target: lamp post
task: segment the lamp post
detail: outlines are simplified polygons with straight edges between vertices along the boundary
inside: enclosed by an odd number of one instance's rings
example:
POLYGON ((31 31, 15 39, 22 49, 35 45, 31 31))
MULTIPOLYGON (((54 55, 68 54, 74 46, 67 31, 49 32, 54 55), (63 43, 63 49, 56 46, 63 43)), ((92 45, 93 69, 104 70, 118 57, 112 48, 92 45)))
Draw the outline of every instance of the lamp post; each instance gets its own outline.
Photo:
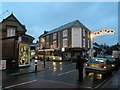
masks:
POLYGON ((35 71, 37 71, 37 64, 38 60, 37 59, 37 55, 35 58, 35 71))
POLYGON ((44 69, 45 67, 45 47, 43 47, 44 53, 44 61, 43 59, 44 65, 44 69))

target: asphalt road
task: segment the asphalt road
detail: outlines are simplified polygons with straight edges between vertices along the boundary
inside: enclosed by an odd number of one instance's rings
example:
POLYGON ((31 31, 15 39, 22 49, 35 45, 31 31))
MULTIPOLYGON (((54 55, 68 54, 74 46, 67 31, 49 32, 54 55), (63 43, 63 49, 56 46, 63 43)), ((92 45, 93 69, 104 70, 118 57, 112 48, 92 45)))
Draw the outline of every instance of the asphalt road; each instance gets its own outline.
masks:
POLYGON ((95 88, 99 88, 104 82, 108 80, 111 76, 108 76, 108 78, 104 79, 98 74, 94 75, 93 73, 90 73, 89 76, 85 76, 85 72, 84 74, 84 78, 83 82, 79 82, 77 81, 78 77, 78 73, 76 69, 75 68, 76 63, 75 65, 75 63, 61 62, 53 62, 52 65, 55 66, 47 70, 40 72, 34 73, 23 75, 18 76, 10 77, 4 80, 3 80, 2 84, 3 88, 7 89, 8 88, 90 88, 88 89, 95 88))

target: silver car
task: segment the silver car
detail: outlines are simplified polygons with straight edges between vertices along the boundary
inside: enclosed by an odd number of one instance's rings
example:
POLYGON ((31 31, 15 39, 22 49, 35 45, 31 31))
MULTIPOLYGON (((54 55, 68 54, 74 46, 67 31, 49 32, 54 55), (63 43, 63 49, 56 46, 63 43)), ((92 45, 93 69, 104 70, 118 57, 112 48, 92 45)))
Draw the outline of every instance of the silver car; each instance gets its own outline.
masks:
POLYGON ((104 74, 104 75, 108 74, 112 74, 112 69, 111 62, 108 60, 104 58, 92 58, 94 59, 90 59, 86 64, 85 67, 85 71, 86 75, 87 75, 92 72, 93 73, 104 74))

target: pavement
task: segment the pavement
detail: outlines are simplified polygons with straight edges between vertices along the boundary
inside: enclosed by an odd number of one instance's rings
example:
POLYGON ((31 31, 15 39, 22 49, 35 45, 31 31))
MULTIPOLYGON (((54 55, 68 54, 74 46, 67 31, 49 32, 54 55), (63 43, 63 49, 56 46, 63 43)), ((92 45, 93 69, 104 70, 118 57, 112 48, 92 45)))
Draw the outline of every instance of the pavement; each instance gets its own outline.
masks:
POLYGON ((49 70, 47 69, 52 68, 52 62, 49 61, 45 62, 45 68, 44 65, 43 61, 38 61, 37 70, 36 72, 35 69, 35 64, 36 63, 32 62, 31 63, 29 66, 25 66, 17 69, 11 70, 3 70, 2 73, 2 78, 5 78, 10 76, 14 76, 27 74, 39 72, 46 70, 49 70))

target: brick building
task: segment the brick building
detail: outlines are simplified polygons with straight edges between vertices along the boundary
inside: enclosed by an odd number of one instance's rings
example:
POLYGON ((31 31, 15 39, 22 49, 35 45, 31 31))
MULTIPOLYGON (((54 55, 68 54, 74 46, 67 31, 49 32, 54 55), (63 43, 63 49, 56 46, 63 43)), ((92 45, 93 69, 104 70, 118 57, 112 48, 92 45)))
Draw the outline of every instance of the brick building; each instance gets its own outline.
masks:
MULTIPOLYGON (((24 24, 23 26, 13 14, 12 14, 9 16, 1 22, 1 27, 2 25, 1 29, 2 29, 1 31, 3 32, 0 32, 0 37, 1 35, 0 39, 1 43, 0 45, 2 45, 2 55, 0 57, 2 58, 1 62, 2 64, 2 60, 5 60, 6 62, 6 69, 17 68, 23 66, 31 65, 30 64, 30 45, 33 41, 35 39, 31 36, 26 34, 27 29, 26 29, 24 24)), ((1 69, 3 68, 2 66, 1 69)))
MULTIPOLYGON (((57 28, 50 31, 45 31, 44 34, 40 35, 39 38, 39 43, 41 50, 43 47, 47 49, 47 48, 49 49, 54 48, 52 49, 57 49, 61 50, 62 53, 63 53, 63 57, 65 55, 68 57, 70 57, 76 54, 76 53, 80 53, 88 57, 88 52, 91 48, 91 41, 90 34, 91 36, 91 31, 79 21, 77 20, 76 19, 75 21, 68 23, 57 28), (46 41, 43 43, 41 43, 41 39, 42 40, 46 41), (64 52, 62 52, 62 51, 64 48, 64 52)), ((63 58, 64 60, 64 57, 63 58)))

